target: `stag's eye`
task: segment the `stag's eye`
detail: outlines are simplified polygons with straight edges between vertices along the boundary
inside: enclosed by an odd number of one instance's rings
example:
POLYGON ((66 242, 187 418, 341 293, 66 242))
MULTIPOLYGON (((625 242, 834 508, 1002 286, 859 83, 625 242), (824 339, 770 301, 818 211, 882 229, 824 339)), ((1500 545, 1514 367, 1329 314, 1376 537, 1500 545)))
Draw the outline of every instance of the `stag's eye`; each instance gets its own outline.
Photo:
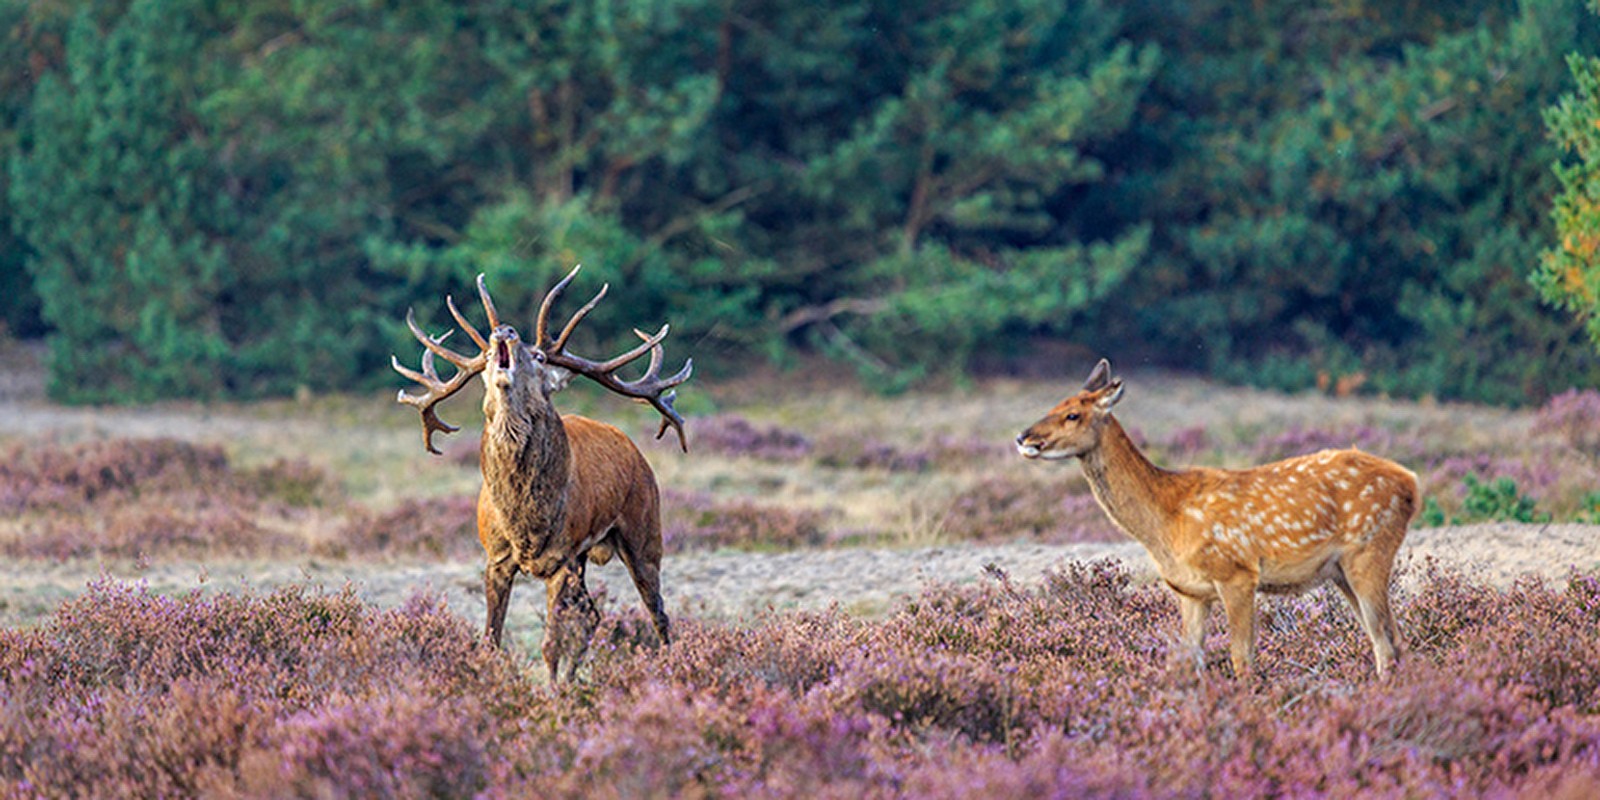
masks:
POLYGON ((1068 421, 1078 421, 1082 415, 1076 412, 1065 414, 1065 419, 1068 421))

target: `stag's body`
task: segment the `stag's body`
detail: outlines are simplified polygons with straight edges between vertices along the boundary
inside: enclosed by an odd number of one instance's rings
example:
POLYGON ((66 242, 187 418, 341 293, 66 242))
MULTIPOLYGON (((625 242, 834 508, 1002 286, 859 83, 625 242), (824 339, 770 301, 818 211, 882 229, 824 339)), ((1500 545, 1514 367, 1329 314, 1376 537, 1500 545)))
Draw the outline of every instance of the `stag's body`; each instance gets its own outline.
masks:
POLYGON ((661 538, 658 488, 651 468, 632 441, 617 428, 576 415, 560 416, 550 399, 575 374, 584 375, 621 394, 650 402, 663 414, 662 434, 670 425, 682 436, 681 417, 672 409, 672 388, 690 377, 691 364, 670 379, 658 377, 665 328, 631 351, 601 364, 565 352, 566 339, 601 296, 578 311, 553 341, 545 329, 550 306, 577 270, 548 293, 538 316, 536 342, 525 346, 514 328, 500 324, 480 275, 479 288, 493 330, 486 341, 450 304, 453 315, 483 351, 471 359, 441 346, 443 337, 427 337, 408 316, 413 332, 426 348, 421 373, 395 364, 395 368, 427 388, 425 395, 400 394, 400 400, 421 409, 427 448, 433 452, 431 433, 455 429, 439 421, 432 408, 479 372, 483 375, 485 424, 479 452, 483 478, 477 509, 479 539, 485 550, 486 637, 499 646, 514 577, 521 571, 546 583, 547 620, 542 652, 552 680, 560 680, 563 660, 570 680, 581 661, 600 618, 585 587, 585 567, 590 560, 603 565, 618 553, 629 570, 662 644, 670 642, 669 624, 660 593, 661 538), (647 352, 652 356, 644 376, 632 382, 616 379, 614 371, 647 352), (431 361, 435 353, 457 365, 459 371, 448 382, 438 378, 431 361))
POLYGON ((576 415, 558 417, 552 408, 530 415, 526 406, 490 411, 495 393, 486 393, 486 425, 480 452, 484 481, 478 500, 478 535, 486 553, 485 594, 487 609, 486 636, 499 645, 514 578, 519 571, 544 582, 547 590, 547 623, 543 652, 552 677, 557 676, 562 656, 570 657, 568 674, 580 661, 599 618, 585 587, 585 567, 589 560, 602 565, 620 553, 663 643, 669 641, 669 624, 660 593, 661 540, 658 490, 652 469, 630 439, 617 428, 576 415), (512 414, 533 418, 512 421, 512 414))
POLYGON ((1396 635, 1388 598, 1393 561, 1417 507, 1417 482, 1414 473, 1391 461, 1355 450, 1327 450, 1243 470, 1203 468, 1168 470, 1155 466, 1140 452, 1110 412, 1122 392, 1121 381, 1109 379, 1109 364, 1100 362, 1082 391, 1061 403, 1018 438, 1019 451, 1027 458, 1079 459, 1092 492, 1114 523, 1148 550, 1166 584, 1177 595, 1184 627, 1183 641, 1199 660, 1206 616, 1212 603, 1221 601, 1227 616, 1235 674, 1247 674, 1254 662, 1255 593, 1294 593, 1331 581, 1348 600, 1372 643, 1377 671, 1383 675, 1396 660, 1396 635))

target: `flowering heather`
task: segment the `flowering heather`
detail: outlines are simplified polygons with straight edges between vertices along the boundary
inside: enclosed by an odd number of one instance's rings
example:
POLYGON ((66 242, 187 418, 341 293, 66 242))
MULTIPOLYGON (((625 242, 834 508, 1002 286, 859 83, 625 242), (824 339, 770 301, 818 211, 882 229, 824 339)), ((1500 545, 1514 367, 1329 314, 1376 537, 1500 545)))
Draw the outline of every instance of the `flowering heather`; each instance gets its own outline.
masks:
POLYGON ((270 552, 294 547, 282 521, 304 514, 305 509, 340 504, 343 492, 323 471, 302 461, 279 461, 249 470, 233 468, 220 447, 168 439, 95 441, 67 447, 44 444, 12 447, 0 460, 0 505, 11 519, 0 532, 0 552, 15 557, 65 558, 87 556, 116 557, 207 552, 270 552))
POLYGON ((810 439, 799 433, 776 426, 758 426, 742 416, 731 414, 720 414, 692 419, 688 422, 689 433, 697 453, 754 458, 767 461, 788 462, 803 459, 812 452, 813 445, 810 439))
POLYGON ((944 510, 939 521, 942 533, 948 538, 961 541, 1004 541, 1026 538, 1051 543, 1067 543, 1097 541, 1118 541, 1123 538, 1091 494, 1069 492, 1065 485, 1023 482, 1001 476, 985 478, 957 495, 944 510))
POLYGON ((1210 674, 1198 682, 1178 651, 1175 607, 1163 588, 1134 586, 1120 565, 1067 566, 1039 586, 935 587, 875 622, 834 611, 767 615, 747 623, 713 623, 680 615, 677 640, 664 650, 635 646, 632 636, 602 633, 585 683, 552 688, 532 684, 533 664, 484 646, 468 624, 425 596, 392 611, 375 611, 346 591, 329 595, 291 587, 269 595, 158 597, 124 584, 99 582, 37 629, 0 631, 0 794, 7 796, 128 796, 835 797, 1594 796, 1600 777, 1600 576, 1576 574, 1557 587, 1529 581, 1499 592, 1427 563, 1396 599, 1407 658, 1389 681, 1374 680, 1360 629, 1336 592, 1272 599, 1262 609, 1260 676, 1245 682, 1227 678, 1220 614, 1210 621, 1210 674))
POLYGON ((1161 444, 1161 448, 1175 463, 1182 464, 1190 463, 1200 454, 1211 448, 1211 439, 1204 426, 1190 426, 1175 431, 1161 444))
POLYGON ((1415 458, 1424 452, 1424 446, 1416 437, 1401 435, 1391 431, 1367 425, 1358 425, 1336 429, 1305 427, 1293 427, 1279 433, 1259 438, 1251 448, 1250 456, 1257 462, 1267 462, 1328 449, 1354 448, 1404 462, 1415 458))
POLYGON ((1467 477, 1472 476, 1482 484, 1492 485, 1502 478, 1511 480, 1521 495, 1531 498, 1540 512, 1548 513, 1558 520, 1577 519, 1592 507, 1592 496, 1600 482, 1600 462, 1570 450, 1552 452, 1537 452, 1515 456, 1506 456, 1484 453, 1443 457, 1417 466, 1423 492, 1453 517, 1468 494, 1467 477))
POLYGON ((790 549, 821 544, 825 538, 826 514, 821 511, 766 505, 746 500, 716 500, 706 493, 688 492, 667 488, 663 490, 663 544, 667 553, 675 553, 689 550, 727 548, 754 549, 790 549))
POLYGON ((444 558, 467 560, 481 557, 482 550, 477 537, 477 499, 475 495, 458 495, 417 500, 407 499, 389 511, 381 513, 359 510, 352 513, 335 538, 317 544, 316 551, 323 555, 335 557, 376 554, 387 556, 444 558))
POLYGON ((220 447, 193 444, 173 439, 92 441, 70 447, 43 445, 12 445, 0 458, 0 509, 13 513, 48 507, 66 507, 91 502, 109 495, 126 495, 142 489, 192 483, 226 469, 226 458, 220 447))
POLYGON ((1507 457, 1484 453, 1453 456, 1440 459, 1420 470, 1425 493, 1452 491, 1458 495, 1463 494, 1462 481, 1469 474, 1489 482, 1503 477, 1511 479, 1521 491, 1536 497, 1546 497, 1562 478, 1562 471, 1549 460, 1507 457))
POLYGON ((933 453, 924 450, 900 447, 872 437, 854 437, 832 436, 824 439, 817 447, 815 455, 818 463, 825 467, 863 469, 878 469, 894 472, 926 472, 934 463, 933 453))
POLYGON ((1538 411, 1533 426, 1534 433, 1551 433, 1559 435, 1571 446, 1592 456, 1600 456, 1600 391, 1572 389, 1550 398, 1538 411))

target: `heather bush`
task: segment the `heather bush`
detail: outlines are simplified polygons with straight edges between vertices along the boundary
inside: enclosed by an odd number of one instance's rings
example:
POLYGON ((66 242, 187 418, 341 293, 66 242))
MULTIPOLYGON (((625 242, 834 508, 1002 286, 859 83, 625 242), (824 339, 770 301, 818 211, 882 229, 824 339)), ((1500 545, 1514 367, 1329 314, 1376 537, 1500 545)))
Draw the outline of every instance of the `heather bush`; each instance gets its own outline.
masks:
POLYGON ((748 549, 790 549, 821 544, 826 536, 825 526, 827 515, 822 511, 763 504, 747 500, 720 500, 701 492, 687 492, 668 488, 663 490, 663 544, 667 553, 701 549, 733 548, 748 549))
POLYGON ((382 513, 360 510, 353 512, 334 538, 318 542, 313 550, 321 554, 334 557, 346 557, 354 554, 387 556, 468 559, 481 555, 476 526, 477 501, 475 495, 453 495, 426 499, 405 499, 397 506, 382 513))
POLYGON ((321 471, 300 462, 279 462, 254 470, 234 471, 220 447, 168 439, 91 441, 69 447, 41 444, 13 446, 0 465, 0 501, 13 516, 0 531, 0 551, 13 557, 66 558, 90 556, 127 558, 223 552, 280 552, 294 547, 294 538, 272 522, 305 505, 334 502, 339 492, 321 471))
POLYGON ((344 495, 338 481, 321 468, 303 459, 285 459, 279 458, 264 466, 236 471, 236 479, 241 489, 248 494, 280 502, 292 507, 324 506, 340 502, 344 495))
POLYGON ((1548 433, 1557 435, 1574 448, 1593 456, 1600 456, 1600 392, 1592 389, 1570 389, 1550 398, 1536 413, 1533 428, 1534 433, 1548 433))
POLYGON ((1006 541, 1024 538, 1051 543, 1114 541, 1123 538, 1092 496, 1084 491, 1074 492, 1060 483, 1025 482, 1002 476, 983 477, 970 487, 958 492, 938 514, 938 527, 946 538, 961 541, 1006 541))
POLYGON ((88 441, 71 447, 24 444, 11 445, 0 457, 0 507, 12 513, 52 507, 68 507, 89 503, 109 495, 125 495, 214 479, 226 470, 227 460, 220 446, 198 445, 173 439, 88 441))
POLYGON ((663 649, 637 646, 630 617, 607 617, 584 682, 557 687, 534 686, 535 663, 491 649, 436 599, 420 597, 391 612, 366 607, 348 590, 330 594, 290 588, 267 595, 161 597, 102 580, 37 629, 0 631, 0 792, 9 796, 775 797, 1160 796, 1587 796, 1600 781, 1600 577, 1576 572, 1560 586, 1526 580, 1500 592, 1430 562, 1403 578, 1396 602, 1405 658, 1389 680, 1374 679, 1362 635, 1340 596, 1325 590, 1263 603, 1260 675, 1244 682, 1226 677, 1221 615, 1209 624, 1210 671, 1197 681, 1177 649, 1175 605, 1164 588, 1135 585, 1120 564, 1066 565, 1037 587, 998 578, 972 587, 936 586, 875 622, 839 612, 769 613, 749 622, 713 622, 679 614, 676 642, 663 649))
POLYGON ((1536 519, 1542 515, 1563 520, 1579 518, 1588 506, 1586 499, 1600 483, 1600 462, 1570 450, 1537 451, 1516 455, 1485 453, 1454 455, 1422 462, 1417 470, 1422 492, 1439 510, 1431 516, 1431 524, 1442 524, 1439 520, 1451 519, 1464 522, 1473 519, 1536 519), (1505 480, 1514 485, 1516 497, 1526 498, 1533 504, 1523 513, 1499 506, 1515 502, 1508 496, 1496 501, 1496 495, 1506 495, 1505 480), (1474 511, 1466 509, 1469 497, 1473 497, 1474 511))
POLYGON ((815 447, 815 458, 821 466, 836 468, 875 469, 893 472, 924 472, 931 468, 935 461, 934 453, 926 450, 904 448, 873 437, 845 436, 830 436, 825 438, 815 447))
POLYGON ((1175 431, 1164 441, 1160 443, 1160 449, 1172 462, 1180 464, 1192 463, 1200 455, 1212 447, 1211 439, 1204 426, 1190 426, 1175 431))
POLYGON ((687 427, 696 452, 735 457, 747 457, 776 462, 791 462, 805 458, 812 452, 813 444, 809 438, 799 433, 776 426, 759 426, 745 418, 734 414, 719 414, 689 419, 687 427))
POLYGON ((38 629, 6 632, 0 640, 0 683, 8 700, 0 730, 0 781, 7 796, 237 796, 304 795, 421 797, 470 792, 488 781, 490 747, 512 731, 534 697, 516 665, 483 645, 476 633, 435 599, 418 597, 399 609, 380 612, 361 603, 351 591, 327 595, 290 587, 267 595, 158 597, 131 585, 100 581, 38 629))
POLYGON ((1250 456, 1254 462, 1265 462, 1330 449, 1356 448, 1404 462, 1418 458, 1426 452, 1426 445, 1415 436, 1402 435, 1392 431, 1368 425, 1358 425, 1332 429, 1296 426, 1257 439, 1250 449, 1250 456))

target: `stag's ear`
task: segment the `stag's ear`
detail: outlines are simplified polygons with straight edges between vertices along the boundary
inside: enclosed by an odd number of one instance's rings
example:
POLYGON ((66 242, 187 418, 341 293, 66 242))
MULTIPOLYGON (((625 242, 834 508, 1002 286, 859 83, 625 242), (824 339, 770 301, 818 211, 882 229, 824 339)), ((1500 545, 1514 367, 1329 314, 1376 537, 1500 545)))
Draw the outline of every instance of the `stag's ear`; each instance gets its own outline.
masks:
POLYGON ((1102 412, 1108 411, 1120 400, 1123 394, 1124 387, 1121 379, 1117 378, 1109 381, 1103 390, 1104 394, 1096 400, 1096 408, 1102 412))
POLYGON ((543 373, 543 388, 547 395, 554 394, 566 388, 574 374, 571 370, 558 366, 546 364, 543 373))
POLYGON ((1110 366, 1107 359, 1102 358, 1092 370, 1081 391, 1099 391, 1108 384, 1110 376, 1110 366))

